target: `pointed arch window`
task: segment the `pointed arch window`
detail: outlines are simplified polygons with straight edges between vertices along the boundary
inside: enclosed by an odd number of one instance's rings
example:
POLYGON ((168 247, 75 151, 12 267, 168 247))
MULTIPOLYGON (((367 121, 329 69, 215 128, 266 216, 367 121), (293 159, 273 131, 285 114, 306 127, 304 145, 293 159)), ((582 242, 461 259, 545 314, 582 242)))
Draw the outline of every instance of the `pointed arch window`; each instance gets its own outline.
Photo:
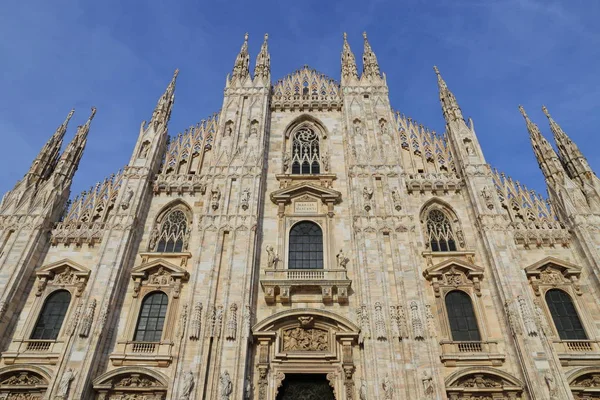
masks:
POLYGON ((551 289, 546 292, 545 298, 555 326, 561 340, 586 340, 588 339, 580 319, 570 296, 565 292, 559 289, 551 289))
POLYGON ((294 134, 292 144, 292 174, 320 174, 320 154, 319 137, 313 130, 307 127, 303 127, 294 134))
POLYGON ((288 269, 323 269, 323 234, 321 229, 316 223, 305 221, 293 226, 290 232, 289 239, 289 248, 288 269))
POLYGON ((184 251, 187 247, 188 231, 188 220, 185 213, 180 209, 175 209, 168 212, 163 219, 155 234, 157 237, 154 241, 155 244, 154 249, 156 252, 175 253, 184 251))
POLYGON ((56 340, 60 331, 66 315, 71 299, 71 294, 66 290, 58 290, 53 293, 46 299, 39 317, 32 332, 31 339, 42 340, 56 340))
POLYGON ((446 251, 456 251, 457 249, 455 235, 450 221, 446 214, 441 210, 437 209, 433 209, 427 214, 426 223, 426 230, 431 251, 437 252, 446 251))
POLYGON ((464 292, 459 290, 453 290, 446 295, 445 299, 445 303, 453 341, 481 341, 481 338, 472 302, 470 296, 464 292))
POLYGON ((152 292, 145 297, 142 303, 134 337, 134 341, 145 342, 160 342, 162 337, 163 328, 166 316, 168 304, 168 298, 166 294, 162 292, 152 292))

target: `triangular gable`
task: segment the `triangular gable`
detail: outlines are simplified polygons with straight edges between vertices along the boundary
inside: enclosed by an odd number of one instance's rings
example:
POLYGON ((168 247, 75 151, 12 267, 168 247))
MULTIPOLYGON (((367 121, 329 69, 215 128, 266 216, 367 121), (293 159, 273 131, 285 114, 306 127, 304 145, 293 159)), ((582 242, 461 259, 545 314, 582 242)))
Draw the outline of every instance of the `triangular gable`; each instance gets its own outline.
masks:
POLYGON ((162 267, 168 271, 173 278, 179 278, 185 280, 188 278, 189 274, 185 269, 181 267, 167 261, 161 258, 159 258, 143 264, 133 269, 131 274, 133 279, 138 278, 144 278, 147 276, 148 272, 156 268, 162 267))
POLYGON ((579 277, 581 273, 582 269, 574 264, 549 256, 525 268, 526 276, 539 276, 543 270, 545 270, 548 266, 559 271, 563 274, 564 277, 569 278, 570 276, 574 276, 579 277))
POLYGON ((75 276, 88 278, 91 270, 75 262, 68 259, 62 259, 62 260, 46 265, 40 268, 35 274, 39 277, 46 277, 49 279, 53 277, 55 273, 64 268, 65 266, 70 268, 75 276))
POLYGON ((275 204, 284 203, 288 203, 295 198, 304 195, 312 195, 320 199, 325 203, 335 203, 341 200, 341 193, 335 190, 307 183, 301 183, 301 184, 290 187, 277 190, 270 194, 271 199, 275 204))
POLYGON ((446 272, 453 267, 457 268, 464 272, 466 276, 470 279, 474 277, 480 277, 483 275, 484 269, 466 261, 461 259, 455 258, 450 258, 433 266, 429 268, 424 271, 424 275, 426 279, 430 279, 434 277, 438 277, 442 275, 446 272))

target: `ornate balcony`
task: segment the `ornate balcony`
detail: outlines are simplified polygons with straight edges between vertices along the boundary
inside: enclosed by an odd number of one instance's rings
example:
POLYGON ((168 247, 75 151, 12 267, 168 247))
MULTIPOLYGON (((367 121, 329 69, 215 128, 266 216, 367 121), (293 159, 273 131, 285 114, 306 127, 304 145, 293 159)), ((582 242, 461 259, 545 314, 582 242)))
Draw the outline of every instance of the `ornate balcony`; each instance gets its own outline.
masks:
POLYGON ((2 354, 2 358, 6 364, 25 363, 52 364, 50 365, 56 364, 63 349, 64 341, 48 340, 40 340, 28 339, 26 340, 13 340, 9 346, 8 350, 2 354))
POLYGON ((169 341, 155 342, 117 341, 115 352, 110 355, 111 363, 116 366, 129 365, 149 365, 163 367, 170 365, 172 358, 172 352, 173 342, 169 341))
POLYGON ((498 352, 498 341, 447 341, 445 340, 440 342, 442 350, 441 360, 445 366, 472 365, 487 365, 498 366, 502 365, 505 359, 504 355, 498 352))
POLYGON ((598 341, 592 340, 554 340, 553 343, 555 350, 563 366, 576 365, 598 365, 600 358, 600 345, 598 341))
POLYGON ((347 276, 347 271, 342 269, 264 269, 260 281, 265 294, 265 299, 267 303, 272 303, 276 302, 287 303, 291 302, 293 294, 312 296, 318 291, 323 302, 327 303, 336 301, 339 303, 346 303, 351 283, 347 276))

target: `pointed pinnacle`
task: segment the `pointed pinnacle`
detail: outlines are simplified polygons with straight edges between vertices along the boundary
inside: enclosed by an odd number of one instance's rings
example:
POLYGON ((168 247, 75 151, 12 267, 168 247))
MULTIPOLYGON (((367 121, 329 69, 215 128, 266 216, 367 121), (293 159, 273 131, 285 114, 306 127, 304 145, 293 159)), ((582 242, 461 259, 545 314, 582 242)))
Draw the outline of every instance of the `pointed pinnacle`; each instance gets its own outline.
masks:
POLYGON ((548 110, 545 105, 542 105, 542 109, 544 113, 547 117, 549 119, 551 119, 551 117, 548 110))
POLYGON ((73 109, 75 108, 71 109, 66 118, 63 124, 65 127, 69 122, 73 115, 74 115, 75 109, 73 109))
POLYGON ((438 70, 437 66, 434 65, 433 68, 435 72, 438 76, 440 75, 440 71, 438 70))
POLYGON ((345 32, 344 31, 343 36, 343 37, 346 42, 347 38, 347 33, 345 32))
POLYGON ((267 42, 268 40, 269 35, 270 34, 266 33, 264 35, 264 42, 267 42))

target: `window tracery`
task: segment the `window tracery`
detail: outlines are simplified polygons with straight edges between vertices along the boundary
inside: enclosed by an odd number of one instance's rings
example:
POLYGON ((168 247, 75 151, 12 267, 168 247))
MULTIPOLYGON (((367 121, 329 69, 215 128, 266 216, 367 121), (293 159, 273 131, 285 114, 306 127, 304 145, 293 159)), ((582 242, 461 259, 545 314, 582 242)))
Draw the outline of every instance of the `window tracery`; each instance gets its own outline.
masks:
POLYGON ((303 127, 293 134, 292 149, 292 174, 319 174, 321 169, 320 164, 321 160, 320 151, 319 137, 314 130, 308 127, 303 127))
POLYGON ((177 206, 163 214, 157 223, 152 233, 149 246, 151 251, 163 253, 178 253, 187 250, 191 226, 187 213, 181 206, 177 206))
POLYGON ((460 248, 465 248, 465 243, 464 236, 461 229, 457 226, 458 220, 450 218, 447 211, 437 205, 429 209, 425 214, 424 226, 426 234, 426 246, 433 252, 439 252, 456 251, 460 248))

